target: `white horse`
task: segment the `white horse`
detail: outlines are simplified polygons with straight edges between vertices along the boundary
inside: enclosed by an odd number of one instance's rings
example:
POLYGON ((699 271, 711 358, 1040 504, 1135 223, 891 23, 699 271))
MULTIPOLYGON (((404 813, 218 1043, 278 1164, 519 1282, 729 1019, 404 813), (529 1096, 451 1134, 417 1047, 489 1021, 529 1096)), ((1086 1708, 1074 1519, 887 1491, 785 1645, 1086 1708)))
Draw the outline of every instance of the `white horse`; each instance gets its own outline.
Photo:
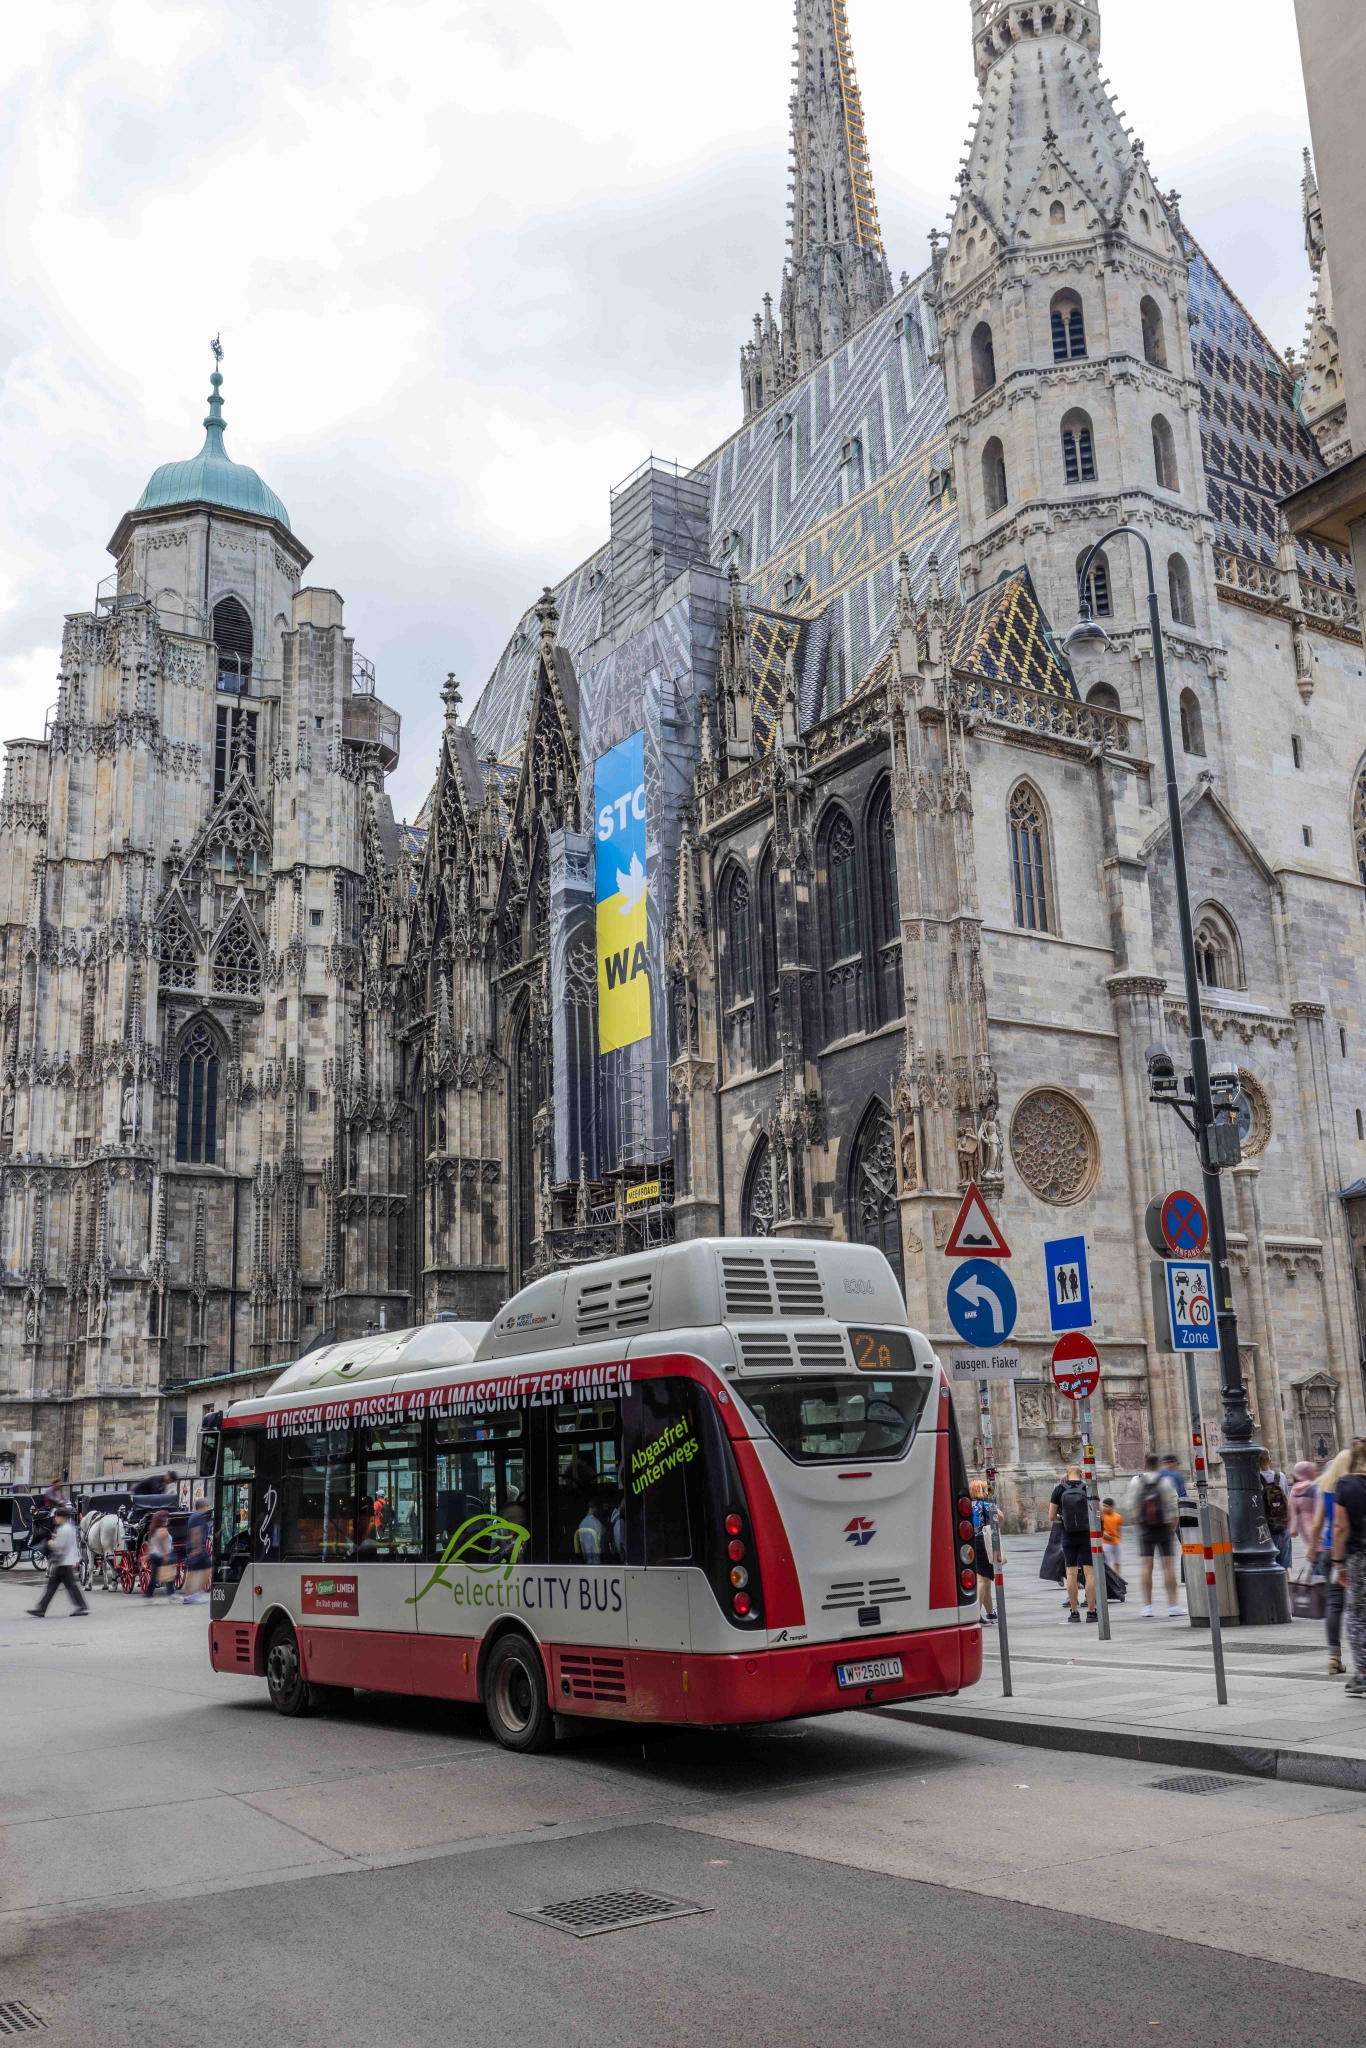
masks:
POLYGON ((92 1584, 98 1582, 104 1590, 114 1590, 114 1583, 110 1575, 110 1561, 115 1554, 128 1548, 130 1537, 129 1527, 120 1513, 93 1509, 82 1518, 79 1531, 91 1558, 92 1584))

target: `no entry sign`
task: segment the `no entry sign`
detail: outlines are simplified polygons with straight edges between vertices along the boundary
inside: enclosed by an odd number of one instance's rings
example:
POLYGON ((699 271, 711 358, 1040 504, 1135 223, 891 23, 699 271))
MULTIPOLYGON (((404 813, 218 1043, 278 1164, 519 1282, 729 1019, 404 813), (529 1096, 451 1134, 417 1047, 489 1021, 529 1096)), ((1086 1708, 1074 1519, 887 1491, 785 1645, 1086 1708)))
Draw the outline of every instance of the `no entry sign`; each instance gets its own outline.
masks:
POLYGON ((1068 1398, 1075 1400, 1087 1399, 1096 1390, 1100 1375, 1100 1362, 1098 1354, 1090 1338, 1081 1332, 1069 1332, 1060 1338, 1052 1354, 1051 1368, 1056 1388, 1068 1398))
POLYGON ((1207 1242, 1208 1226, 1205 1210, 1195 1196, 1184 1190, 1176 1190, 1167 1196, 1162 1206, 1161 1217, 1162 1232, 1170 1251, 1177 1255, 1198 1253, 1207 1242))

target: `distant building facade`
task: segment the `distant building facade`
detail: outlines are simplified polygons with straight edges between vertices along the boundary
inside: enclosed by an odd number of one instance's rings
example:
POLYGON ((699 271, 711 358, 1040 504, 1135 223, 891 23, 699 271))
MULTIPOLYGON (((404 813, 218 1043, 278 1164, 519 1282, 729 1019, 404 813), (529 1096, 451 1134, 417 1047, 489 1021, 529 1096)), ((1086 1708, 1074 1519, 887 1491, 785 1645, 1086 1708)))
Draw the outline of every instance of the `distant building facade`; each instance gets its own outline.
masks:
MULTIPOLYGON (((266 1369, 318 1327, 493 1312, 524 1280, 560 1265, 710 1232, 857 1239, 887 1252, 916 1323, 949 1350, 947 1232, 969 1178, 983 1187, 1013 1249, 1026 1379, 991 1394, 1009 1514, 1037 1521, 1078 1428, 1050 1381, 1043 1242, 1086 1233, 1104 1382, 1095 1408, 1102 1468, 1120 1474, 1187 1438, 1182 1377, 1153 1344, 1142 1219, 1150 1195, 1190 1181, 1194 1154, 1146 1100, 1145 1047, 1183 1044, 1184 1016, 1141 554, 1120 541, 1094 565, 1088 596, 1112 646, 1072 663, 1062 649, 1086 547, 1117 523, 1143 531, 1156 553, 1209 1032, 1240 1070, 1244 1162, 1230 1175, 1230 1241, 1247 1376, 1262 1437, 1282 1464, 1366 1429, 1361 1340, 1366 1011, 1361 978, 1366 877, 1366 656, 1346 549, 1287 531, 1278 500, 1326 473, 1300 371, 1276 354, 1160 190, 1099 76, 1099 8, 977 0, 970 13, 980 98, 950 229, 922 273, 894 288, 883 256, 843 0, 798 0, 792 228, 780 302, 741 351, 742 425, 692 470, 650 462, 613 493, 604 545, 526 611, 466 723, 451 681, 434 788, 416 828, 394 827, 381 790, 386 757, 354 742, 309 769, 335 815, 316 882, 286 830, 305 740, 288 681, 326 625, 323 594, 300 593, 282 628, 269 891, 192 898, 166 858, 145 919, 182 918, 211 979, 144 1034, 161 1047, 162 1184, 191 1222, 221 1179, 171 1158, 186 1030, 217 1030, 225 1064, 237 1010, 213 1008, 210 955, 245 910, 262 938, 263 988, 312 889, 358 905, 359 925, 302 970, 327 1001, 316 1145, 304 1162, 313 1058, 260 1003, 238 1211, 251 1210, 252 1353, 213 1340, 196 1380, 266 1369), (594 917, 595 764, 635 734, 642 743, 651 1030, 604 1056, 594 917), (316 1170, 318 1238, 293 1238, 293 1191, 316 1170)), ((38 1411, 23 1317, 85 1299, 34 1231, 33 1189, 78 1184, 83 1164, 37 1161, 28 1123, 0 1171, 5 1191, 7 1416, 38 1411)), ((34 1027, 25 1008, 39 824, 15 863, 6 986, 21 1026, 4 1078, 32 1097, 34 1027)), ((175 1415, 190 1341, 128 1336, 126 1368, 175 1415)), ((12 744, 9 803, 51 817, 52 742, 12 744)), ((151 1245, 123 1263, 149 1326, 162 1271, 151 1245)), ((88 1330, 42 1350, 43 1385, 91 1355, 88 1330)), ((224 803, 200 772, 200 810, 176 828, 186 849, 224 803)), ((106 1135, 108 1181, 141 1155, 106 1135)), ((338 651, 334 705, 357 705, 338 651)), ((91 931, 117 928, 106 885, 91 931)), ((217 1195, 219 1276, 231 1219, 217 1195)), ((980 1459, 975 1394, 960 1413, 980 1459)), ((111 868, 135 813, 111 825, 111 868)), ((178 1278, 187 1334, 198 1296, 178 1278)))

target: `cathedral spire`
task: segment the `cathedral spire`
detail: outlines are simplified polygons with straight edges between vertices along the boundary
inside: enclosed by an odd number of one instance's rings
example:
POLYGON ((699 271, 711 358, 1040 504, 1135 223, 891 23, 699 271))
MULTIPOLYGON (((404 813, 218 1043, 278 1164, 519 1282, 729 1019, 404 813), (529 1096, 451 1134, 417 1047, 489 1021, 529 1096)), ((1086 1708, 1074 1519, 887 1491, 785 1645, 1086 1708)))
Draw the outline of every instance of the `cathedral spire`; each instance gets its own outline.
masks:
POLYGON ((882 244, 861 103, 844 0, 795 0, 794 88, 790 104, 792 132, 789 243, 781 295, 779 323, 774 324, 766 297, 764 317, 755 316, 755 339, 741 349, 741 368, 746 418, 770 403, 787 387, 844 344, 892 296, 892 282, 882 244))

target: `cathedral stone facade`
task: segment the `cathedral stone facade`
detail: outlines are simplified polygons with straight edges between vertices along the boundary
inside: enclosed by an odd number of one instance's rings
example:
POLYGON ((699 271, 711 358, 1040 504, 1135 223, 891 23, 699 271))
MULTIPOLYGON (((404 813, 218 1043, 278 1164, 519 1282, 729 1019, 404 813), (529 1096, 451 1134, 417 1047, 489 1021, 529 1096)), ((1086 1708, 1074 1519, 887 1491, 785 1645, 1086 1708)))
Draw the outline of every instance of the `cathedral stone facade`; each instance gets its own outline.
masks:
POLYGON ((415 827, 395 827, 382 791, 398 724, 363 685, 332 594, 294 588, 306 560, 277 503, 233 511, 153 487, 118 532, 119 597, 69 626, 60 704, 46 738, 9 749, 0 1445, 51 1468, 191 1437, 200 1411, 322 1334, 404 1317, 485 1316, 529 1277, 558 1265, 710 1232, 849 1238, 884 1248, 917 1324, 948 1348, 946 1233, 969 1178, 984 1188, 1012 1247, 1026 1378, 991 1395, 1009 1516, 1037 1521, 1077 1423, 1049 1381, 1043 1242, 1086 1233, 1104 1383, 1095 1410, 1101 1469, 1120 1475, 1186 1438, 1183 1381, 1153 1342, 1143 1209, 1197 1170, 1181 1127, 1148 1103, 1144 1050, 1185 1030, 1142 548, 1124 537, 1095 561, 1087 595, 1110 645, 1067 658, 1081 556, 1111 526, 1146 537, 1156 561, 1208 1031, 1239 1070, 1242 1155, 1226 1194, 1240 1334, 1261 1439, 1283 1463, 1366 1428, 1361 1329, 1365 1188, 1366 664, 1350 560, 1287 531, 1278 504, 1340 450, 1328 258, 1309 174, 1304 204, 1318 291, 1307 365, 1280 358, 1200 248, 1100 80, 1100 7, 1077 0, 974 0, 969 18, 980 92, 948 234, 896 289, 883 253, 844 0, 797 0, 791 235, 779 303, 741 350, 742 425, 693 469, 650 462, 612 494, 605 544, 528 608, 466 723, 452 678, 433 792, 415 827), (594 762, 636 732, 644 745, 651 1033, 600 1057, 593 915, 594 762), (261 660, 245 690, 216 690, 238 646, 216 607, 240 602, 261 660))

